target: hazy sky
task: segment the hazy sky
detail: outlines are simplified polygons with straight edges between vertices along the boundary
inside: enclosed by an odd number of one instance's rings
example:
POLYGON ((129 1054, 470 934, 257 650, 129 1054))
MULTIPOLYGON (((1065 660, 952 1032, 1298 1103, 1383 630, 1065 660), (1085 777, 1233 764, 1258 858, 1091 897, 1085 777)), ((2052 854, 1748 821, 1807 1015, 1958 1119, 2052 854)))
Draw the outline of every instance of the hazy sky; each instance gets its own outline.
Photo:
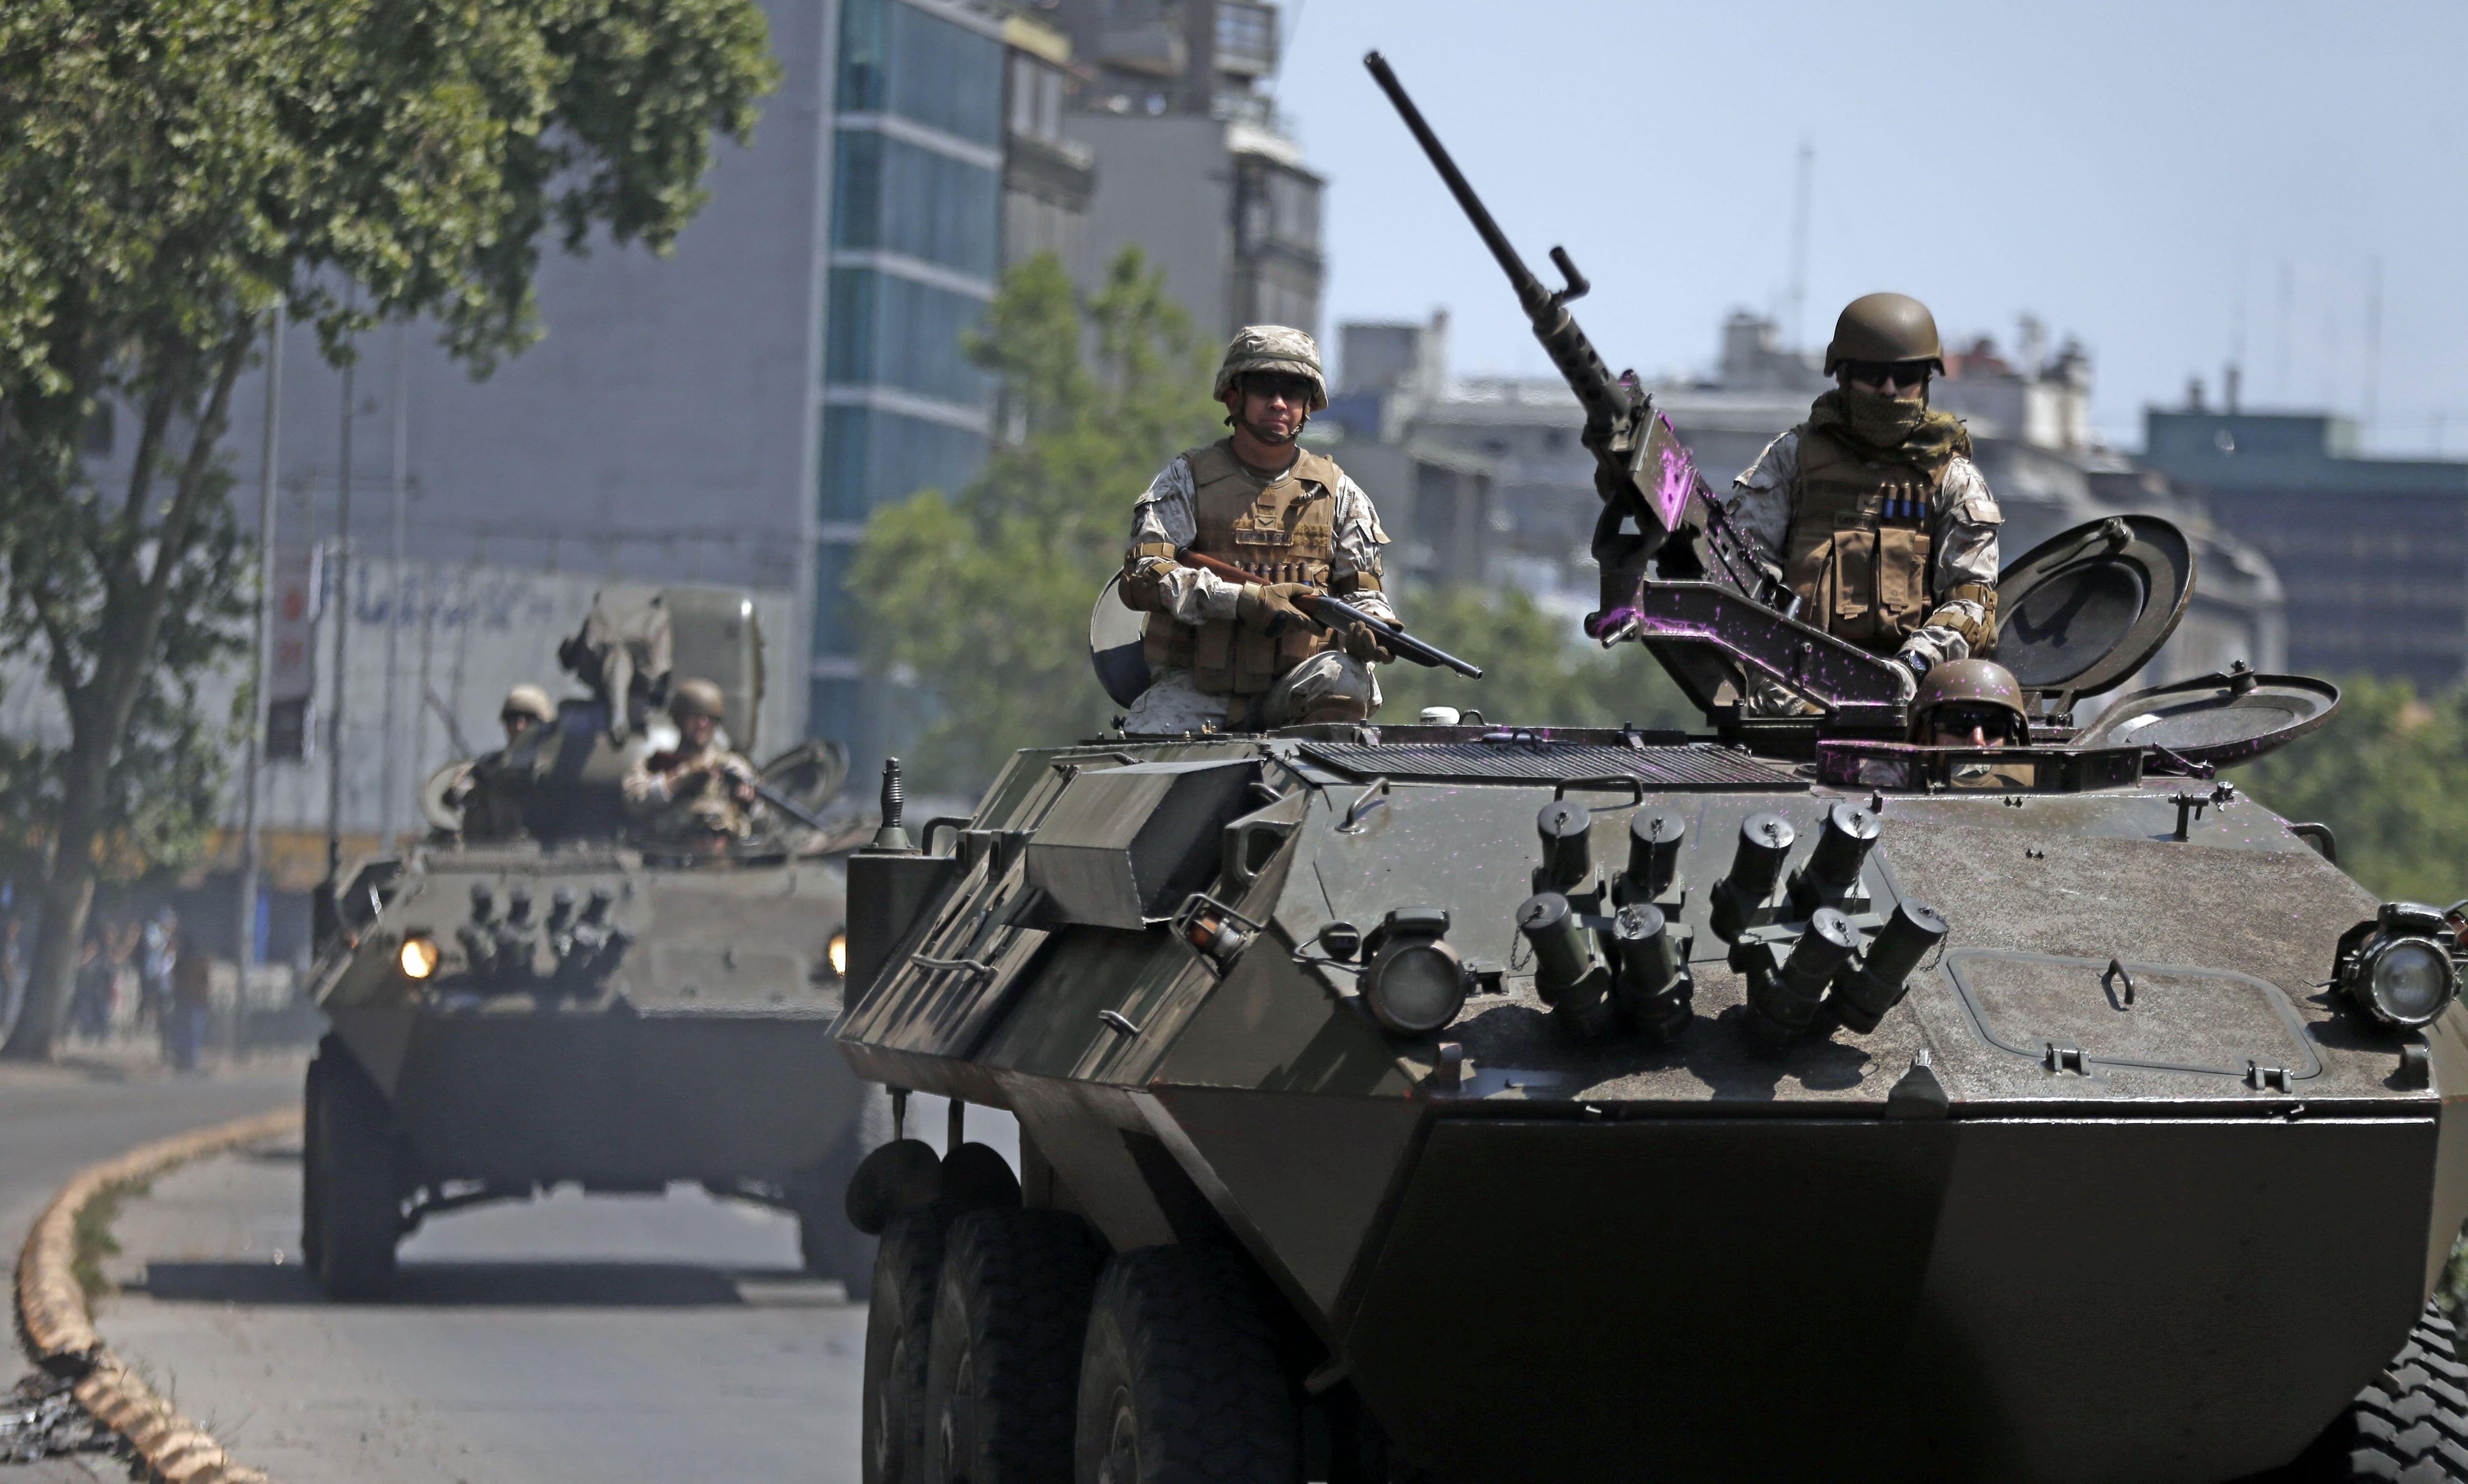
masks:
POLYGON ((2408 0, 2332 6, 2280 0, 1847 5, 1746 0, 1285 0, 1289 49, 1279 91, 1313 166, 1328 175, 1326 325, 1451 311, 1457 371, 1547 371, 1494 265, 1360 62, 1381 48, 1535 269, 1548 279, 1547 248, 1563 242, 1597 286, 1578 313, 1610 362, 1657 373, 1709 366, 1721 318, 1732 308, 1780 309, 1786 295, 1795 151, 1815 148, 1805 339, 1820 344, 1848 297, 1886 287, 1925 298, 1949 337, 1987 331, 2010 348, 2018 315, 2031 312, 2093 354, 2096 423, 2113 444, 2137 445, 2142 406, 2182 403, 2188 376, 2202 375, 2214 398, 2243 324, 2246 405, 2327 406, 2359 417, 2368 402, 2368 284, 2378 259, 2383 282, 2375 450, 2429 450, 2441 416, 2453 456, 2468 451, 2468 2, 2408 0))

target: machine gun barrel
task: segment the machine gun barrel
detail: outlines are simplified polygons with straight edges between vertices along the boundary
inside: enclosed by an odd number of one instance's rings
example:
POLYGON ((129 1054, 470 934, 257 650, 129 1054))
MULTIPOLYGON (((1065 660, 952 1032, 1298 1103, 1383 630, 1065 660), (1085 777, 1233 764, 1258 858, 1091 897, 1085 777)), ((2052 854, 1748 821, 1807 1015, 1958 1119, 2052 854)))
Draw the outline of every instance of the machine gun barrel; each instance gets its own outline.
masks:
POLYGON ((1375 51, 1365 56, 1364 64, 1391 102, 1509 279, 1538 339, 1586 408, 1588 436, 1598 440, 1633 420, 1639 399, 1613 375, 1565 306, 1589 290, 1589 282, 1578 271, 1564 248, 1555 246, 1550 257, 1565 278, 1565 287, 1551 291, 1530 271, 1421 114, 1381 54, 1375 51))

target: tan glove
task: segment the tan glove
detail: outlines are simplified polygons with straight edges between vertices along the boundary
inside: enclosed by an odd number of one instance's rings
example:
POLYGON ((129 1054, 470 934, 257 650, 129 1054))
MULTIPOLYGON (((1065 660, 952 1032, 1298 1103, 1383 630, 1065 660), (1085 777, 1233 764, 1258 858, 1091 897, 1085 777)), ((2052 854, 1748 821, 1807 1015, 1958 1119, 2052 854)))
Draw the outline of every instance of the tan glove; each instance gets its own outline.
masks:
POLYGON ((1395 656, 1383 643, 1377 631, 1369 624, 1357 622, 1347 626, 1340 633, 1345 652, 1359 663, 1369 664, 1390 662, 1395 656))
POLYGON ((1295 598, 1314 594, 1314 590, 1307 584, 1297 583, 1262 584, 1247 583, 1241 588, 1236 616, 1238 622, 1272 637, 1283 632, 1290 627, 1307 625, 1310 621, 1294 603, 1295 598))

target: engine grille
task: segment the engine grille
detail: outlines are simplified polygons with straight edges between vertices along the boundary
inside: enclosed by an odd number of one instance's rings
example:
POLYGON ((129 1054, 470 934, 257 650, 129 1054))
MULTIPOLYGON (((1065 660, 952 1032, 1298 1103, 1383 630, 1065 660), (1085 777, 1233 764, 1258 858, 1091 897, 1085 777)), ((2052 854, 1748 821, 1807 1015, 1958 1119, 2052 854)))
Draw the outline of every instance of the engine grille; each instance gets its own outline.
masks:
POLYGON ((1514 741, 1414 743, 1305 743, 1301 751, 1314 762, 1358 778, 1472 783, 1552 783, 1580 778, 1634 776, 1648 789, 1799 790, 1807 786, 1799 778, 1738 753, 1708 746, 1623 746, 1521 739, 1514 741))

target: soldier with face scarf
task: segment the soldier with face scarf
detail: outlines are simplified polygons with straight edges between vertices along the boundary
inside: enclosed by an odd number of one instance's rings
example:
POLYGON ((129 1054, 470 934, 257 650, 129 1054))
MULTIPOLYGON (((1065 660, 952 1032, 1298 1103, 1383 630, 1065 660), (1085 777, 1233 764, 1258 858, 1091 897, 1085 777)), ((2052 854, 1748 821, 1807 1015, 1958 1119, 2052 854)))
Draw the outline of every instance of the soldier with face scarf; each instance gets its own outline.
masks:
MULTIPOLYGON (((1736 481, 1726 506, 1738 527, 1759 544, 1798 601, 1800 618, 1856 645, 1899 659, 1916 680, 1936 664, 1989 655, 1995 645, 1999 508, 1972 458, 1970 438, 1956 418, 1929 407, 1929 377, 1944 368, 1938 331, 1927 307, 1905 295, 1879 292, 1857 299, 1840 315, 1823 366, 1838 385, 1816 400, 1808 421, 1777 438, 1736 481)), ((1788 697, 1751 696, 1753 710, 1796 710, 1788 697)))

